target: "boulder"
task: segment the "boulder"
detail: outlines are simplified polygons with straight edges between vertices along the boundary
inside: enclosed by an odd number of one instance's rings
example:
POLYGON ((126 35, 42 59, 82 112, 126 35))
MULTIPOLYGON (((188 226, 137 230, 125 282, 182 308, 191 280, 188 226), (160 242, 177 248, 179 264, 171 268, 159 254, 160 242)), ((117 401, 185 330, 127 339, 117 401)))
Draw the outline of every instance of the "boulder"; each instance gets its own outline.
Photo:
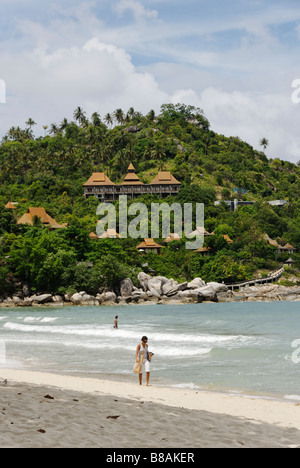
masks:
POLYGON ((125 298, 131 297, 133 295, 133 291, 134 285, 131 279, 129 278, 125 278, 121 283, 120 288, 120 292, 122 297, 125 298))
POLYGON ((156 297, 160 299, 161 298, 161 294, 154 288, 151 288, 150 291, 147 292, 148 297, 156 297))
POLYGON ((52 299, 54 303, 61 303, 63 302, 63 298, 59 295, 54 295, 52 299))
POLYGON ((205 283, 201 278, 195 278, 194 280, 189 283, 188 284, 188 289, 198 289, 207 285, 205 283))
POLYGON ((148 291, 155 290, 160 297, 162 294, 162 288, 163 282, 159 277, 155 277, 148 280, 148 291))
POLYGON ((218 302, 217 294, 214 289, 210 286, 206 286, 196 290, 197 292, 203 296, 205 302, 206 301, 218 302))
POLYGON ((228 291, 228 287, 224 284, 213 282, 209 282, 211 283, 207 283, 207 286, 213 288, 214 290, 217 294, 220 293, 226 292, 228 291))
POLYGON ((149 275, 143 272, 140 272, 138 275, 138 279, 141 286, 145 293, 148 289, 148 282, 152 277, 149 275))
POLYGON ((38 304, 43 304, 47 303, 52 302, 52 295, 50 294, 44 294, 42 295, 38 295, 32 296, 33 302, 37 303, 38 304))
POLYGON ((186 290, 178 293, 178 296, 182 299, 186 299, 191 300, 194 302, 199 303, 203 302, 204 298, 202 294, 198 291, 200 290, 186 290))
POLYGON ((167 296, 176 294, 178 291, 178 283, 172 279, 170 279, 162 285, 162 294, 167 296))
POLYGON ((105 293, 104 294, 104 302, 109 302, 116 303, 117 301, 117 296, 114 292, 110 291, 105 293))
POLYGON ((99 301, 95 297, 88 294, 84 291, 79 292, 81 293, 75 293, 75 294, 71 296, 70 301, 75 305, 99 305, 99 301))
POLYGON ((24 284, 22 288, 23 295, 26 297, 29 297, 30 295, 30 289, 28 285, 26 284, 24 284))

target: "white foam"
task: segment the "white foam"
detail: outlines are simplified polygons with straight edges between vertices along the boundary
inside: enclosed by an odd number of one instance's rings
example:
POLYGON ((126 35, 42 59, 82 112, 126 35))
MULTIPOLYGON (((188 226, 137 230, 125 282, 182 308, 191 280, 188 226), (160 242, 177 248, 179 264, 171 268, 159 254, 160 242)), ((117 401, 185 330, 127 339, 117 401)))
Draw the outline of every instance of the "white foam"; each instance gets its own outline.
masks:
POLYGON ((183 383, 181 384, 177 384, 170 386, 173 388, 183 389, 198 390, 201 388, 193 383, 183 383))
MULTIPOLYGON (((140 340, 140 332, 136 332, 132 330, 115 330, 106 326, 96 326, 92 328, 88 325, 72 326, 55 326, 27 325, 10 322, 3 324, 3 328, 28 333, 43 333, 91 337, 114 338, 132 340, 130 339, 140 340)), ((151 335, 151 343, 160 342, 170 342, 174 343, 174 351, 182 344, 197 344, 215 346, 222 344, 232 345, 231 346, 248 343, 253 343, 253 338, 248 336, 220 335, 202 335, 174 333, 175 334, 166 334, 154 331, 151 335)), ((40 321, 46 323, 57 320, 52 318, 45 318, 40 321)), ((27 321, 31 321, 31 317, 27 317, 27 321)))
POLYGON ((300 401, 300 395, 285 395, 284 398, 288 400, 296 401, 300 401))

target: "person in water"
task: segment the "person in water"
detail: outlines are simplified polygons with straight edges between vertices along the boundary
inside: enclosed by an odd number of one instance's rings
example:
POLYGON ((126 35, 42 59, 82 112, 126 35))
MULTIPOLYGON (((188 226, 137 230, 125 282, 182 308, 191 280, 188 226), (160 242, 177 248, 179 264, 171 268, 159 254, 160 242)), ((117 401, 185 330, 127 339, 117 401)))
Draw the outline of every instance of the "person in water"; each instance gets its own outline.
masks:
POLYGON ((118 316, 116 316, 114 320, 114 328, 117 329, 118 329, 118 316))
POLYGON ((136 352, 136 362, 139 362, 143 354, 143 361, 141 371, 139 374, 139 384, 142 385, 143 370, 144 371, 145 369, 146 375, 146 380, 147 386, 149 386, 150 378, 150 362, 148 359, 148 338, 145 336, 143 336, 141 342, 137 347, 136 352))

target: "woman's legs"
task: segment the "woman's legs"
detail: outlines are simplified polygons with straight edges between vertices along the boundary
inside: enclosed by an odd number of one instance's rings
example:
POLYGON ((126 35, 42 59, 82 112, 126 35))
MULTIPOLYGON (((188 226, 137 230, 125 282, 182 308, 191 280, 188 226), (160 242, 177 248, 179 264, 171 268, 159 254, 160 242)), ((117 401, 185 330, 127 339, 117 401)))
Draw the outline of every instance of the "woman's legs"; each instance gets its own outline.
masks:
POLYGON ((146 372, 146 382, 147 386, 149 386, 150 378, 150 365, 149 361, 144 361, 143 364, 141 373, 139 375, 139 384, 142 385, 143 370, 147 371, 146 372))

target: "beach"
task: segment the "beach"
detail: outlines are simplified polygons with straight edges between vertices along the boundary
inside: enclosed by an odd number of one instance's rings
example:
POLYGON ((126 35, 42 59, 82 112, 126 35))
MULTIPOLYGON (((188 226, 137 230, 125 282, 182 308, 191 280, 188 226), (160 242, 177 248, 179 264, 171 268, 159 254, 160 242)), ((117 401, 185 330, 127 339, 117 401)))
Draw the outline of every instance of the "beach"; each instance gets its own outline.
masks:
POLYGON ((96 448, 239 448, 277 447, 295 448, 300 446, 300 404, 270 399, 165 387, 154 385, 149 387, 127 382, 98 380, 100 379, 11 369, 1 369, 0 374, 0 381, 8 380, 0 386, 0 448, 73 448, 77 447, 96 448))

